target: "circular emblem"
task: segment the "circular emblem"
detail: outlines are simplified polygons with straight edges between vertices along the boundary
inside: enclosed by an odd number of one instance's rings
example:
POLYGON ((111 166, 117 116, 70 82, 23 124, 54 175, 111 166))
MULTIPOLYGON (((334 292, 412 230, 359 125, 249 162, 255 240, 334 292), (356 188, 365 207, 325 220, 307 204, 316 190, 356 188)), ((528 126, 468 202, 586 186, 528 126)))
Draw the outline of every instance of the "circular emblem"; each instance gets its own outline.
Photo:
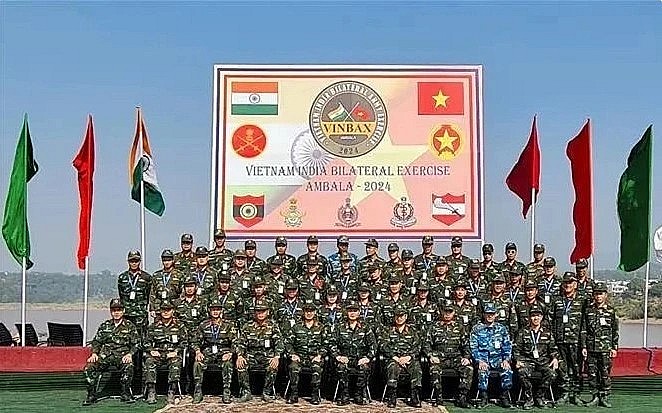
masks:
POLYGON ((249 102, 253 104, 256 104, 260 102, 260 96, 257 94, 253 93, 249 95, 249 102))
POLYGON ((461 129, 456 124, 442 124, 434 127, 430 135, 430 143, 429 141, 430 150, 438 157, 443 160, 452 160, 459 154, 462 148, 463 136, 461 129))
POLYGON ((384 103, 379 95, 370 87, 362 83, 354 81, 340 81, 325 88, 315 99, 311 107, 309 118, 310 129, 316 142, 326 151, 333 155, 345 158, 351 158, 361 156, 373 150, 381 141, 385 135, 387 124, 387 113, 384 103))
POLYGON ((241 217, 247 220, 253 219, 257 216, 258 210, 257 206, 251 203, 246 203, 242 205, 241 206, 239 212, 241 217))
POLYGON ((232 146, 235 152, 240 156, 246 158, 252 158, 257 156, 263 152, 266 146, 266 136, 264 132, 260 127, 253 125, 243 125, 236 129, 232 136, 232 146))

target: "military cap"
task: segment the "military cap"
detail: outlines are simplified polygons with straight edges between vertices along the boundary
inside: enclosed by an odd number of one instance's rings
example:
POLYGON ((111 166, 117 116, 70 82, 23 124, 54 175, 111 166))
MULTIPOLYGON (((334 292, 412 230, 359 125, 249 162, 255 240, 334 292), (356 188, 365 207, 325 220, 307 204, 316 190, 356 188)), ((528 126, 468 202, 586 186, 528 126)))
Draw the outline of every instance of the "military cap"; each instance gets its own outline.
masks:
POLYGON ((360 307, 359 303, 353 300, 345 304, 346 311, 347 310, 359 310, 360 308, 360 307))
POLYGON ((488 303, 490 302, 486 303, 483 309, 483 313, 495 313, 497 312, 496 308, 493 303, 488 303))
POLYGON ((309 244, 315 244, 319 243, 318 237, 314 235, 310 235, 309 237, 308 235, 307 242, 309 244))
POLYGON ((469 268, 474 269, 480 269, 480 261, 477 259, 471 259, 469 266, 469 268))
POLYGON ((375 248, 379 247, 379 244, 377 240, 373 238, 372 238, 365 242, 365 246, 375 247, 375 248))
POLYGON ((303 303, 302 308, 305 311, 316 311, 317 308, 316 307, 314 303, 310 301, 307 301, 303 303))
POLYGON ((234 258, 246 258, 247 256, 245 250, 241 249, 237 249, 234 254, 234 258))
POLYGON ((167 300, 163 300, 160 305, 160 310, 162 310, 173 309, 174 307, 173 303, 171 301, 167 300))
POLYGON ((209 309, 214 308, 222 308, 223 306, 223 305, 219 299, 218 297, 215 297, 211 299, 208 305, 208 307, 209 309))
POLYGON ((585 259, 579 259, 575 264, 575 265, 577 269, 586 268, 588 267, 588 261, 585 259))
POLYGON ((397 243, 390 243, 388 246, 387 250, 390 252, 399 251, 399 247, 397 243))
POLYGON ((528 280, 527 280, 524 286, 525 289, 536 288, 538 288, 538 285, 534 280, 530 279, 528 280))
POLYGON ((396 305, 394 309, 394 314, 395 316, 404 315, 408 315, 408 311, 405 307, 400 305, 396 305))
MULTIPOLYGON (((306 265, 308 266, 312 266, 319 265, 319 258, 316 256, 308 256, 306 260, 306 265)), ((350 259, 351 261, 351 256, 350 259)))
POLYGON ((345 235, 340 235, 337 239, 337 244, 349 244, 349 237, 345 235))
POLYGON ((174 259, 174 255, 173 251, 169 249, 166 249, 162 251, 161 255, 161 259, 164 260, 170 259, 174 259))
POLYGON ((254 311, 264 311, 269 310, 269 308, 267 304, 264 301, 260 300, 256 302, 254 306, 254 311))
POLYGON ((247 249, 255 249, 256 247, 256 242, 253 240, 246 240, 244 244, 244 248, 247 249))
POLYGON ((491 244, 484 244, 482 247, 482 252, 485 253, 493 253, 494 251, 494 246, 491 244))
POLYGON ((455 307, 451 304, 450 304, 447 303, 442 305, 441 310, 443 312, 451 312, 455 311, 455 307))
POLYGON ((517 250, 517 248, 516 244, 512 242, 508 242, 505 246, 505 250, 517 250))
POLYGON ((422 241, 422 245, 430 245, 434 243, 434 240, 432 236, 426 235, 427 236, 423 236, 422 241))
POLYGON ((141 255, 140 251, 136 250, 132 250, 128 252, 127 257, 128 260, 139 260, 141 259, 141 255))
POLYGON ((191 274, 188 278, 185 279, 183 284, 185 285, 190 284, 198 284, 198 280, 197 280, 196 276, 191 274))
POLYGON ((535 244, 534 247, 534 253, 540 253, 545 252, 545 246, 542 244, 535 244))
POLYGON ((544 310, 543 309, 540 305, 536 304, 533 304, 529 309, 529 316, 533 315, 534 314, 544 314, 544 310))
POLYGON ((253 287, 262 285, 263 287, 265 284, 265 280, 260 276, 255 276, 252 281, 252 285, 253 287))
POLYGON ((291 278, 290 278, 286 281, 285 286, 285 288, 291 290, 298 289, 299 287, 297 281, 291 278))
POLYGON ((556 266, 556 262, 554 258, 552 257, 545 257, 543 261, 543 266, 546 267, 551 267, 556 266))
POLYGON ((344 254, 340 256, 340 260, 341 262, 345 261, 345 262, 354 260, 350 257, 352 256, 348 254, 344 254))
POLYGON ((283 236, 278 236, 275 241, 275 245, 277 246, 281 245, 279 246, 287 245, 287 239, 283 236))
POLYGON ((231 280, 231 276, 227 272, 223 272, 219 274, 218 278, 219 282, 230 282, 231 280))
POLYGON ((524 269, 513 266, 508 271, 511 276, 522 276, 523 274, 524 269))
POLYGON ((376 270, 381 268, 381 266, 379 262, 371 262, 366 267, 368 272, 370 273, 376 270))
POLYGON ((563 276, 563 282, 565 283, 574 281, 578 281, 577 280, 575 273, 570 271, 566 271, 563 276))
POLYGON ((280 256, 276 256, 271 260, 270 265, 276 266, 280 266, 284 265, 282 258, 280 256))
POLYGON ((224 229, 216 229, 214 233, 214 238, 225 238, 226 236, 224 229))
POLYGON ((192 243, 193 241, 193 235, 191 234, 186 233, 181 236, 181 243, 192 243))
POLYGON ((506 283, 505 277, 501 274, 499 273, 493 278, 492 282, 493 284, 500 283, 506 283))
POLYGON ((120 308, 124 308, 124 306, 120 300, 119 298, 112 298, 109 304, 109 308, 111 309, 120 308))
POLYGON ((401 282, 401 280, 398 276, 394 276, 390 278, 389 279, 389 284, 397 284, 401 282))
POLYGON ((466 289, 469 283, 467 279, 464 277, 460 277, 456 279, 454 287, 456 289, 460 287, 466 289))
POLYGON ((201 257, 208 256, 208 249, 204 246, 200 246, 196 248, 195 253, 196 256, 201 257))
POLYGON ((401 253, 401 258, 402 260, 413 259, 414 257, 414 255, 412 251, 408 249, 404 249, 401 253))
POLYGON ((336 286, 332 284, 333 285, 329 285, 326 289, 326 294, 327 296, 334 295, 338 295, 339 291, 337 287, 336 286))
POLYGON ((417 288, 417 291, 429 291, 429 285, 427 281, 423 280, 419 282, 416 288, 417 288))
POLYGON ((438 266, 444 265, 448 265, 448 263, 445 257, 441 256, 437 258, 435 265, 438 266))
POLYGON ((368 283, 362 281, 358 288, 358 290, 359 292, 364 291, 371 291, 371 289, 368 283))
POLYGON ((594 294, 599 293, 607 293, 608 291, 607 286, 605 283, 599 282, 600 283, 596 283, 593 288, 593 292, 594 294))
POLYGON ((453 236, 451 240, 451 246, 461 246, 463 242, 462 237, 458 236, 453 236))

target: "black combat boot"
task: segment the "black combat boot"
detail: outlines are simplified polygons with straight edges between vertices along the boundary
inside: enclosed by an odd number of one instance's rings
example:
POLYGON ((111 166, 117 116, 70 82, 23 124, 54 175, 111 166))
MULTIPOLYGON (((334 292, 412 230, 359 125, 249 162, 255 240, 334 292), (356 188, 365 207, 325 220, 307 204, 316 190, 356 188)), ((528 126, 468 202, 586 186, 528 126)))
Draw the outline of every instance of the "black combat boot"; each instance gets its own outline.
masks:
POLYGON ((423 406, 422 405, 420 399, 420 387, 417 386, 412 389, 411 394, 411 400, 410 405, 413 407, 419 408, 423 406))
POLYGON ((510 408, 511 406, 510 398, 510 394, 508 390, 504 390, 501 394, 500 399, 501 406, 504 408, 510 408))
POLYGON ((488 398, 487 391, 485 390, 481 390, 479 391, 478 400, 476 406, 477 409, 482 409, 488 406, 488 398))
POLYGON ((319 386, 313 386, 312 389, 311 404, 315 405, 319 405, 321 402, 319 386))
POLYGON ((222 402, 225 404, 230 404, 232 401, 231 391, 229 385, 228 385, 223 388, 222 402))
POLYGON ((523 391, 524 400, 523 409, 526 410, 530 410, 532 409, 534 404, 533 401, 532 392, 531 394, 531 389, 527 389, 523 391))
POLYGON ((546 403, 544 394, 544 390, 540 389, 538 389, 535 394, 534 397, 534 403, 535 407, 540 408, 544 408, 548 407, 546 403))
POLYGON ((88 386, 88 389, 86 398, 83 403, 83 406, 89 406, 97 402, 97 396, 95 388, 91 386, 88 386))
POLYGON ((195 404, 200 403, 203 401, 202 387, 201 383, 196 383, 194 388, 193 401, 191 401, 195 404))
POLYGON ((350 402, 348 383, 343 381, 339 381, 339 395, 340 395, 337 401, 337 405, 342 406, 348 405, 350 402))
POLYGON ((464 409, 469 408, 469 403, 468 405, 466 391, 462 390, 464 391, 460 391, 458 395, 455 403, 457 408, 462 408, 464 409))
POLYGON ((607 408, 611 408, 612 406, 609 400, 609 398, 608 394, 604 393, 600 393, 599 396, 599 406, 601 406, 607 408))
POLYGON ((167 396, 167 403, 170 404, 174 404, 175 402, 176 395, 177 389, 177 383, 173 382, 172 381, 169 385, 167 396))
POLYGON ((122 385, 122 393, 120 399, 121 401, 126 403, 129 404, 136 402, 135 401, 132 396, 131 391, 131 384, 127 382, 122 382, 121 387, 122 385))
POLYGON ((153 383, 148 383, 147 386, 147 395, 146 402, 149 404, 156 404, 157 400, 156 399, 155 384, 153 383))
POLYGON ((291 388, 289 396, 287 400, 287 404, 294 404, 298 403, 298 389, 291 388))
POLYGON ((395 408, 397 404, 397 388, 393 387, 387 387, 387 407, 391 408, 395 408))
POLYGON ((252 400, 252 395, 249 387, 248 386, 244 387, 242 386, 240 393, 239 402, 247 402, 251 400, 252 400))

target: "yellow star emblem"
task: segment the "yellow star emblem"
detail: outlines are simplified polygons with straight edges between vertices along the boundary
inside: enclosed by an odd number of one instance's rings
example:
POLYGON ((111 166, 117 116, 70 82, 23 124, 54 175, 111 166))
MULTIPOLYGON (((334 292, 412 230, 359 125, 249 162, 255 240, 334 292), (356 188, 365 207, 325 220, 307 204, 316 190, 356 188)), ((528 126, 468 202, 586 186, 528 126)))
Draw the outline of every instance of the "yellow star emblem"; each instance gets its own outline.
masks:
POLYGON ((455 149, 453 145, 454 141, 459 138, 454 136, 450 136, 447 129, 443 131, 445 133, 441 136, 436 136, 434 139, 439 142, 440 146, 439 144, 438 154, 441 154, 444 149, 447 148, 451 149, 454 153, 455 149))
POLYGON ((448 100, 450 96, 444 95, 441 89, 436 93, 438 94, 431 97, 435 100, 435 105, 434 107, 436 108, 440 106, 445 107, 443 108, 447 107, 446 101, 448 100))

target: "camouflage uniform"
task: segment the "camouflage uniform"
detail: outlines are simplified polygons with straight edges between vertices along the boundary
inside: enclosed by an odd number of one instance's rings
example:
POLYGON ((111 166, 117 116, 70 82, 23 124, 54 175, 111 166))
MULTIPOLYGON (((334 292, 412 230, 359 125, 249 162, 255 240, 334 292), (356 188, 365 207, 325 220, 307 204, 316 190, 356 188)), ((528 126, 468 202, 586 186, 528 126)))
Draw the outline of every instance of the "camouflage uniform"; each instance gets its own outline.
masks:
POLYGON ((206 300, 210 299, 211 297, 217 289, 217 275, 216 271, 212 269, 209 265, 202 268, 198 267, 192 270, 190 274, 195 276, 198 282, 198 286, 197 295, 206 300))
MULTIPOLYGON (((182 245, 182 250, 174 254, 174 265, 177 270, 185 276, 194 268, 196 264, 195 255, 192 250, 184 251, 182 245)), ((181 237, 181 244, 193 244, 193 236, 190 234, 183 234, 181 237)))
MULTIPOLYGON (((158 311, 162 300, 174 300, 180 296, 182 287, 182 274, 173 267, 167 272, 164 268, 153 273, 151 279, 149 307, 150 311, 158 311)), ((162 260, 173 259, 173 253, 169 250, 164 250, 161 256, 162 260)))
POLYGON ((455 284, 454 280, 452 280, 448 270, 443 275, 439 275, 438 270, 440 268, 448 266, 444 258, 440 257, 435 264, 433 273, 430 277, 429 284, 430 286, 432 299, 440 305, 442 305, 450 303, 452 299, 453 288, 455 284))
MULTIPOLYGON (((499 371, 501 379, 501 388, 504 393, 512 387, 512 372, 511 368, 505 369, 500 365, 504 361, 510 362, 512 350, 512 345, 507 328, 503 325, 496 322, 491 325, 481 322, 473 327, 470 336, 470 346, 473 360, 478 364, 481 361, 487 363, 489 367, 487 371, 478 370, 478 390, 485 393, 487 390, 489 374, 490 369, 499 371)), ((493 314, 497 310, 489 304, 484 310, 485 313, 492 312, 493 314)))
POLYGON ((478 312, 478 306, 475 304, 467 297, 460 302, 456 297, 458 289, 464 289, 466 292, 467 281, 463 279, 459 279, 456 283, 454 290, 455 291, 454 298, 451 304, 455 309, 456 320, 463 324, 466 331, 470 331, 474 324, 479 321, 478 312))
MULTIPOLYGON (((297 320, 301 319, 303 312, 303 302, 298 295, 293 300, 285 298, 277 310, 274 317, 281 331, 286 334, 290 327, 291 327, 295 324, 297 320)), ((286 282, 286 295, 288 291, 293 291, 298 289, 298 284, 295 280, 291 279, 286 282)))
MULTIPOLYGON (((209 260, 208 265, 216 271, 218 275, 225 275, 232 266, 233 256, 233 252, 225 247, 219 247, 215 245, 209 252, 209 260)), ((221 239, 225 239, 225 231, 222 229, 217 229, 214 234, 214 240, 221 239)))
MULTIPOLYGON (((448 263, 451 273, 454 277, 461 276, 465 276, 468 268, 471 262, 470 258, 466 256, 461 254, 461 249, 459 255, 450 254, 444 257, 448 263)), ((451 248, 456 247, 462 247, 463 242, 462 238, 458 236, 454 236, 451 241, 451 248)))
MULTIPOLYGON (((207 312, 206 302, 202 301, 196 294, 191 297, 182 296, 180 299, 174 301, 175 309, 175 317, 186 326, 187 331, 195 331, 201 322, 205 319, 207 312)), ((194 280, 197 286, 197 282, 194 278, 187 280, 186 284, 191 284, 194 280)))
MULTIPOLYGON (((217 299, 222 308, 222 316, 225 321, 232 322, 238 329, 240 324, 245 320, 244 317, 247 312, 245 308, 246 302, 236 291, 230 288, 226 291, 221 291, 219 287, 216 292, 211 295, 210 302, 217 299)), ((222 275, 221 279, 229 282, 229 275, 222 275)))
POLYGON ((297 265, 296 258, 290 254, 286 254, 280 255, 276 254, 267 258, 266 262, 267 268, 270 266, 274 259, 279 258, 282 263, 284 276, 293 278, 297 278, 297 265))
MULTIPOLYGON (((145 329, 148 323, 148 307, 150 291, 151 278, 150 274, 141 270, 135 272, 125 271, 118 276, 118 289, 119 297, 125 309, 125 317, 134 324, 140 337, 144 337, 145 329)), ((141 257, 137 251, 133 251, 129 254, 134 256, 141 257)))
MULTIPOLYGON (((380 324, 383 326, 392 326, 395 314, 395 310, 398 306, 406 309, 409 303, 406 297, 402 292, 402 287, 399 294, 397 298, 389 292, 389 294, 385 297, 382 300, 379 304, 381 308, 380 314, 381 316, 380 324)), ((389 280, 389 284, 399 283, 399 278, 395 277, 389 280)))
POLYGON ((317 252, 313 255, 306 253, 299 256, 296 261, 297 267, 297 271, 296 278, 301 279, 305 276, 307 264, 309 258, 316 258, 318 263, 318 267, 317 271, 318 275, 324 278, 328 277, 327 271, 329 267, 328 260, 326 257, 317 252))
MULTIPOLYGON (((540 258, 539 260, 530 262, 526 266, 526 275, 525 273, 526 280, 537 280, 543 276, 543 272, 544 268, 543 266, 544 258, 540 258)), ((534 256, 539 253, 544 254, 545 250, 545 246, 542 244, 535 244, 533 249, 534 253, 534 256)))
POLYGON ((477 306, 482 298, 487 295, 487 291, 489 286, 487 281, 485 279, 479 272, 480 264, 477 260, 471 260, 469 265, 470 271, 466 279, 467 281, 466 287, 468 292, 467 297, 471 300, 472 304, 477 306))
MULTIPOLYGON (((267 265, 265 261, 258 257, 254 255, 252 257, 247 254, 246 265, 246 269, 254 275, 262 275, 268 271, 267 265)), ((255 241, 251 240, 247 240, 244 244, 244 251, 250 250, 251 251, 256 251, 256 245, 255 241)))
MULTIPOLYGON (((101 374, 111 366, 118 368, 122 387, 122 400, 127 401, 132 400, 130 393, 130 386, 133 378, 134 370, 133 362, 123 364, 122 359, 127 354, 132 355, 137 352, 139 340, 136 328, 129 320, 122 318, 117 325, 113 319, 104 321, 99 327, 91 343, 91 352, 99 357, 95 363, 87 363, 84 370, 88 392, 88 396, 85 405, 96 402, 96 390, 97 382, 101 374)), ((113 299, 110 303, 110 310, 123 307, 119 299, 113 299)))
POLYGON ((430 299, 429 294, 429 284, 425 281, 421 281, 418 285, 417 290, 417 294, 411 301, 409 309, 410 309, 409 313, 410 323, 415 326, 420 333, 421 337, 425 337, 428 329, 432 322, 437 319, 440 312, 439 307, 435 302, 430 299), (425 303, 422 302, 419 292, 428 291, 425 303))
MULTIPOLYGON (((424 272, 431 276, 435 266, 436 262, 439 260, 440 256, 431 252, 431 253, 427 255, 422 252, 414 257, 414 268, 418 271, 424 272)), ((423 239, 423 247, 425 248, 426 245, 433 245, 434 242, 431 236, 425 236, 423 239)))
MULTIPOLYGON (((543 325, 549 326, 549 317, 547 307, 539 296, 536 296, 533 302, 529 302, 526 297, 520 300, 515 306, 515 316, 517 320, 517 330, 525 328, 529 325, 529 313, 532 306, 537 306, 543 313, 543 325)), ((537 289, 537 284, 532 280, 528 280, 525 286, 525 291, 533 288, 537 289)))
MULTIPOLYGON (((538 280, 538 285, 539 293, 546 306, 549 306, 560 293, 561 283, 562 285, 562 279, 555 274, 547 277, 544 273, 538 280)), ((557 264, 553 257, 546 257, 543 261, 544 267, 553 267, 557 264)))
POLYGON ((365 292, 371 293, 370 286, 364 282, 359 287, 359 300, 355 303, 358 305, 361 323, 369 327, 375 332, 380 329, 381 323, 380 309, 375 301, 373 301, 371 295, 368 296, 367 301, 364 302, 360 297, 362 291, 365 292))
POLYGON ((360 279, 358 275, 350 269, 346 272, 333 273, 332 284, 338 289, 340 296, 340 300, 346 300, 351 298, 356 297, 358 286, 360 283, 360 279))

